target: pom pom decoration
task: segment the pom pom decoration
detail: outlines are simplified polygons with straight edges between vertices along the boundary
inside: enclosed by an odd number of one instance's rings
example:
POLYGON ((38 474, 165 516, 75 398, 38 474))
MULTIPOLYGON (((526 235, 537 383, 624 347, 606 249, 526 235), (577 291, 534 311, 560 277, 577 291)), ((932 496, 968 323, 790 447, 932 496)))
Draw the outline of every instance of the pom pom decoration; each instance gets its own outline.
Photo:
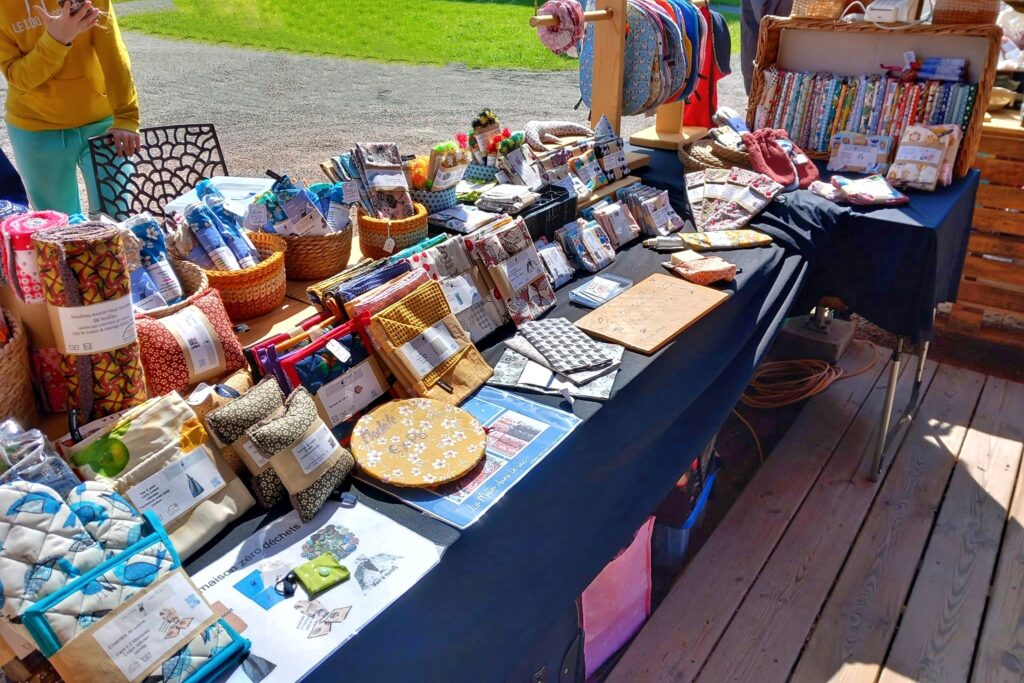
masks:
POLYGON ((429 172, 430 160, 429 156, 419 155, 410 160, 403 162, 403 168, 411 190, 429 190, 431 186, 430 174, 429 172))

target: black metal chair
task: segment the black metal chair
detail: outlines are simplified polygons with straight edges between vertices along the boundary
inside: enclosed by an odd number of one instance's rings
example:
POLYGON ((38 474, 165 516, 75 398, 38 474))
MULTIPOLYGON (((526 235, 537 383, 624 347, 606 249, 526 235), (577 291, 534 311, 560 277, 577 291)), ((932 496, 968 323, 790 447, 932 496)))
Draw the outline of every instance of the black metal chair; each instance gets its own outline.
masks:
POLYGON ((201 178, 229 174, 214 124, 186 124, 145 128, 140 130, 141 143, 138 151, 127 161, 117 158, 109 134, 90 138, 90 154, 96 173, 99 207, 89 207, 92 212, 99 211, 119 220, 144 211, 162 218, 164 205, 195 186, 201 178))

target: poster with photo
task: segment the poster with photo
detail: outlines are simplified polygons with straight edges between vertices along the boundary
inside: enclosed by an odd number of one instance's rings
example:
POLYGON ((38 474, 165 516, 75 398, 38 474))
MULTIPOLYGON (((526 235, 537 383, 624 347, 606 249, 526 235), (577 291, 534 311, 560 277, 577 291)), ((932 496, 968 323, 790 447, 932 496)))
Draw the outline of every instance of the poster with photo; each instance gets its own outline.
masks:
POLYGON ((465 529, 474 523, 579 425, 581 420, 570 413, 491 387, 485 386, 461 406, 470 413, 488 430, 485 458, 471 471, 456 481, 431 489, 415 489, 394 487, 361 474, 357 477, 418 509, 460 529, 465 529))
POLYGON ((226 679, 232 683, 283 683, 301 679, 421 579, 440 559, 443 548, 361 503, 350 509, 329 502, 311 522, 302 524, 296 511, 280 518, 191 578, 211 605, 227 610, 226 619, 252 643, 251 656, 226 679), (349 579, 310 597, 299 583, 293 596, 287 597, 274 588, 294 568, 320 556, 328 552, 351 573, 349 579))

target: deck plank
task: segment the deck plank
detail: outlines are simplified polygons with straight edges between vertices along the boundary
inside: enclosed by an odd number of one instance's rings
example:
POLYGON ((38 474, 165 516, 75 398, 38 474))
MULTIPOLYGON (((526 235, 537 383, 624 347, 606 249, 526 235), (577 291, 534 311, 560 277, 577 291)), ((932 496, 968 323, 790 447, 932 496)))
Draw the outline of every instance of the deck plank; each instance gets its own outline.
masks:
MULTIPOLYGON (((954 463, 953 457, 927 457, 927 451, 920 451, 921 459, 901 457, 894 465, 862 529, 794 674, 794 681, 875 681, 879 674, 926 545, 954 463)), ((949 496, 958 496, 952 503, 947 496, 940 518, 956 524, 956 518, 970 519, 970 496, 961 497, 982 482, 995 478, 1007 479, 1004 472, 995 473, 991 468, 1004 468, 1008 454, 1014 471, 1007 485, 1005 481, 996 488, 1006 489, 1002 497, 1008 501, 1021 446, 1017 444, 1015 454, 1005 452, 1007 445, 1012 452, 1014 443, 1002 437, 1021 431, 1012 424, 1023 407, 1014 392, 1007 396, 1007 382, 988 378, 973 420, 962 445, 949 496)), ((973 639, 977 629, 976 624, 969 636, 973 639)), ((965 680, 965 675, 946 680, 965 680)))
MULTIPOLYGON (((881 355, 868 372, 835 383, 824 392, 811 399, 683 574, 674 590, 665 598, 612 673, 608 681, 688 681, 693 680, 783 532, 886 366, 881 355), (700 593, 714 598, 695 601, 690 586, 701 586, 700 593)), ((868 344, 855 343, 839 362, 846 371, 855 371, 870 362, 875 350, 868 344)))
POLYGON ((1021 455, 1021 417, 1024 413, 1024 402, 1018 385, 990 376, 956 465, 917 577, 880 679, 884 683, 900 681, 967 681, 971 662, 1016 475, 1021 455))
POLYGON ((1018 471, 1014 493, 1009 509, 1009 516, 1000 551, 996 573, 975 658, 972 680, 981 683, 1019 683, 1024 677, 1024 465, 1018 471))
MULTIPOLYGON (((882 397, 874 395, 869 398, 778 546, 701 672, 699 680, 711 682, 728 681, 757 681, 767 683, 786 680, 842 567, 847 554, 881 484, 866 477, 882 397)), ((958 454, 985 376, 967 370, 928 363, 927 375, 935 374, 925 394, 917 418, 908 427, 904 422, 900 432, 908 438, 894 440, 895 456, 886 457, 885 471, 904 458, 920 459, 922 450, 934 456, 934 444, 939 442, 947 453, 958 454)), ((898 386, 896 407, 906 404, 914 373, 904 373, 898 386)))

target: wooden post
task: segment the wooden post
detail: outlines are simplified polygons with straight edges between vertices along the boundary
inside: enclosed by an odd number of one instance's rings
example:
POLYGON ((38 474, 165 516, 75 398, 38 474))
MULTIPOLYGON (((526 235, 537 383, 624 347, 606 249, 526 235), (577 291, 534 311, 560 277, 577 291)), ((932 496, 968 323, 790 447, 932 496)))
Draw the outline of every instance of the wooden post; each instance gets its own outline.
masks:
POLYGON ((594 25, 594 33, 591 108, 591 127, 596 126, 602 116, 606 116, 616 134, 620 134, 622 110, 624 59, 627 20, 626 11, 626 0, 596 0, 595 9, 611 11, 611 18, 603 21, 596 21, 594 25))
POLYGON ((697 140, 707 135, 708 129, 703 127, 683 126, 683 120, 684 102, 680 101, 663 105, 657 109, 655 125, 642 130, 631 136, 629 140, 632 144, 645 147, 674 150, 678 149, 679 145, 697 140))

